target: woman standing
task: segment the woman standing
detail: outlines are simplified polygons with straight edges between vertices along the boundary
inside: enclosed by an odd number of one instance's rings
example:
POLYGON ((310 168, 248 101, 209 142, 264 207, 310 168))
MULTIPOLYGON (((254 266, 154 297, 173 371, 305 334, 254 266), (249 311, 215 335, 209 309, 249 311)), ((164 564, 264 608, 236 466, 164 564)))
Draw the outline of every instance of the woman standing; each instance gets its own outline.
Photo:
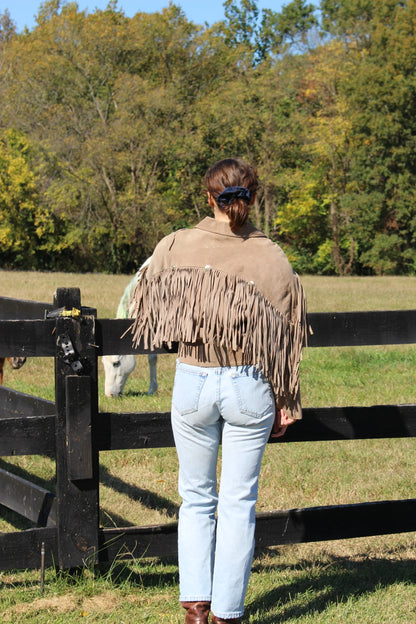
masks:
POLYGON ((172 400, 172 424, 179 463, 179 492, 182 498, 178 530, 178 547, 181 603, 186 610, 185 624, 206 624, 211 609, 213 624, 238 623, 244 612, 244 602, 254 550, 255 509, 261 460, 269 435, 282 436, 288 425, 301 417, 299 386, 299 365, 305 334, 305 301, 302 287, 282 250, 248 222, 248 214, 258 187, 257 170, 240 159, 225 159, 214 164, 203 179, 214 218, 206 218, 193 229, 178 231, 164 238, 156 248, 149 266, 134 294, 134 343, 144 339, 145 348, 161 347, 165 343, 180 342, 172 400), (221 485, 218 493, 216 471, 220 442, 222 446, 221 485))

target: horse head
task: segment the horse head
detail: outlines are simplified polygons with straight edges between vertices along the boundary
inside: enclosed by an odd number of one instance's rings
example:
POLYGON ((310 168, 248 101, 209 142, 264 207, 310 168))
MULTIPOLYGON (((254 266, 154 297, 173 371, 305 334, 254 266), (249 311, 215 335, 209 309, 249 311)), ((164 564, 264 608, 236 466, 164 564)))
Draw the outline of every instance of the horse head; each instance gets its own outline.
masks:
MULTIPOLYGON (((117 396, 121 395, 128 377, 135 367, 136 361, 134 355, 108 355, 102 357, 105 375, 105 395, 109 397, 117 396)), ((151 262, 149 257, 132 278, 125 289, 118 306, 117 311, 116 318, 129 318, 130 306, 131 299, 138 280, 141 279, 143 270, 151 262)), ((148 395, 153 394, 158 389, 157 376, 157 354, 149 354, 148 357, 150 380, 148 395)))
POLYGON ((134 355, 108 355, 102 357, 105 374, 105 396, 112 397, 121 395, 128 377, 134 369, 136 365, 136 361, 134 355))

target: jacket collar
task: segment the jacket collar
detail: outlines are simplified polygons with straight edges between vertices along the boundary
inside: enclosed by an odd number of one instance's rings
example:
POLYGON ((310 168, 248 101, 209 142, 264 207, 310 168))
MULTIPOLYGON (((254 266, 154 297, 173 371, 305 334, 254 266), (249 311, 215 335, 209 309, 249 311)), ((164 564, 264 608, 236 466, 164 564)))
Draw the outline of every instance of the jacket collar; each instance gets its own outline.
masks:
POLYGON ((249 222, 247 222, 234 233, 231 229, 229 223, 210 217, 205 217, 199 224, 195 226, 197 229, 220 235, 238 238, 267 238, 261 231, 257 229, 249 222))

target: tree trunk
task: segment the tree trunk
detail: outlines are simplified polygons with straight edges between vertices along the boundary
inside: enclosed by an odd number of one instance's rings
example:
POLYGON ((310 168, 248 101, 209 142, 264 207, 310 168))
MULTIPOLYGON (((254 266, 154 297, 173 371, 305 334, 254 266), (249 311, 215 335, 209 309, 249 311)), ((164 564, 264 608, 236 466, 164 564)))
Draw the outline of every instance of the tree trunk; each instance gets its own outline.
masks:
POLYGON ((337 213, 335 201, 333 196, 331 197, 330 216, 330 223, 332 232, 333 242, 333 255, 337 270, 340 276, 344 274, 344 264, 341 253, 339 244, 338 225, 337 213))

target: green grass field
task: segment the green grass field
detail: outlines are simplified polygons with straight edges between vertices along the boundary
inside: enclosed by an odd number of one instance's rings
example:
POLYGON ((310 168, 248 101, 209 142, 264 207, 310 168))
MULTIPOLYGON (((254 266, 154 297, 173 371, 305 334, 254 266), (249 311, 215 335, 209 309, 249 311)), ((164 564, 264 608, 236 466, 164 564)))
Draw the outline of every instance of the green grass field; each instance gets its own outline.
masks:
MULTIPOLYGON (((305 623, 416 623, 416 533, 270 548, 256 557, 248 591, 245 624, 305 623)), ((183 623, 183 613, 177 601, 178 583, 176 562, 171 560, 136 560, 117 562, 101 576, 88 569, 77 581, 56 575, 55 570, 47 570, 44 594, 40 593, 38 571, 0 573, 0 622, 48 622, 171 623, 183 623)), ((411 439, 303 443, 272 445, 266 449, 261 477, 258 511, 414 497, 415 441, 411 439)), ((303 405, 311 406, 415 403, 416 346, 306 349, 301 370, 303 405)), ((176 518, 180 501, 176 490, 177 462, 174 448, 139 451, 102 452, 100 456, 101 482, 101 525, 120 526, 160 523, 176 518)), ((307 295, 309 311, 338 311, 416 308, 416 277, 332 278, 306 276, 302 279, 307 295)), ((80 286, 83 304, 97 307, 99 317, 112 317, 130 276, 56 274, 0 271, 0 295, 50 302, 57 287, 80 286)), ((175 355, 163 355, 158 360, 159 391, 152 397, 147 397, 148 375, 146 357, 142 355, 121 399, 108 399, 103 396, 103 371, 100 367, 100 411, 169 411, 175 355)), ((54 400, 53 363, 45 358, 30 359, 20 371, 5 370, 5 386, 54 400)), ((53 489, 55 467, 51 460, 37 456, 3 458, 2 465, 53 489)), ((12 531, 31 527, 29 523, 0 507, 0 531, 12 531)))

